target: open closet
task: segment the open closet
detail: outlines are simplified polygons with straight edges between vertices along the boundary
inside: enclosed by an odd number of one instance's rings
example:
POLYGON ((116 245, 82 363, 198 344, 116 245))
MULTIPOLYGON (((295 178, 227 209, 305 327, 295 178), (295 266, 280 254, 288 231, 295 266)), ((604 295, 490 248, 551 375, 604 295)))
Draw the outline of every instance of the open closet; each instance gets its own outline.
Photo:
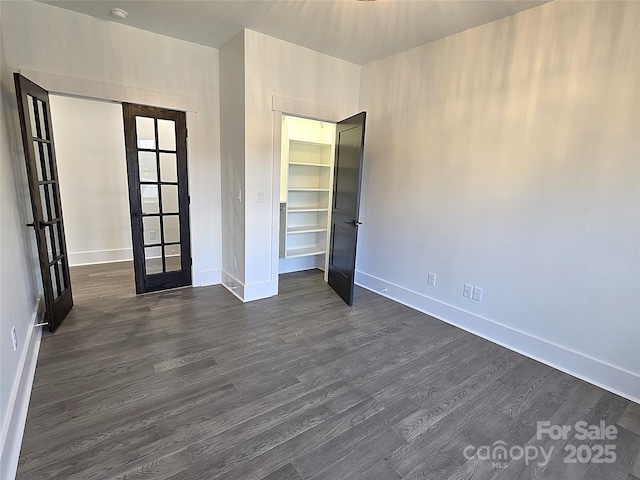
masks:
POLYGON ((336 124, 332 123, 291 116, 282 115, 281 162, 279 273, 285 273, 316 268, 327 271, 327 252, 329 248, 329 238, 333 185, 335 141, 336 124))

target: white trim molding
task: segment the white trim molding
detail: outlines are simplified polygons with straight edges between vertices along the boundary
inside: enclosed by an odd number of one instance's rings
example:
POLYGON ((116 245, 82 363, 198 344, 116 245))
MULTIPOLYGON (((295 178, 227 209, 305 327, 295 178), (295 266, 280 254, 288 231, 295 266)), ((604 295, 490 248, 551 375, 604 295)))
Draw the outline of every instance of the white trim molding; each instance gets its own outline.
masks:
POLYGON ((7 412, 3 422, 3 427, 0 437, 0 479, 11 479, 15 478, 26 421, 30 398, 42 336, 42 328, 34 326, 43 321, 44 299, 37 298, 31 320, 31 327, 28 331, 19 365, 18 372, 12 388, 7 412))
POLYGON ((272 111, 287 114, 331 122, 337 122, 352 115, 349 110, 339 107, 315 104, 301 100, 272 95, 272 111))
POLYGON ((265 282, 260 282, 249 284, 244 285, 244 297, 243 301, 246 302, 267 298, 277 295, 278 291, 278 284, 270 281, 265 282))
POLYGON ((244 295, 244 283, 234 277, 223 269, 221 272, 221 280, 222 285, 240 300, 244 303, 245 302, 244 295))
POLYGON ((640 375, 623 369, 549 341, 515 329, 440 301, 366 273, 357 270, 356 275, 356 284, 373 292, 386 297, 514 351, 640 404, 640 375))
POLYGON ((121 103, 136 103, 189 112, 198 112, 198 101, 194 98, 107 83, 86 79, 24 69, 20 69, 20 73, 45 89, 52 94, 58 94, 83 98, 97 99, 121 103))
POLYGON ((193 279, 193 287, 200 287, 221 284, 222 280, 222 269, 210 269, 212 270, 192 271, 193 279))
POLYGON ((69 263, 70 266, 77 266, 93 264, 114 263, 114 262, 129 261, 133 261, 133 253, 132 248, 121 248, 119 249, 114 249, 93 251, 71 252, 68 253, 69 263))

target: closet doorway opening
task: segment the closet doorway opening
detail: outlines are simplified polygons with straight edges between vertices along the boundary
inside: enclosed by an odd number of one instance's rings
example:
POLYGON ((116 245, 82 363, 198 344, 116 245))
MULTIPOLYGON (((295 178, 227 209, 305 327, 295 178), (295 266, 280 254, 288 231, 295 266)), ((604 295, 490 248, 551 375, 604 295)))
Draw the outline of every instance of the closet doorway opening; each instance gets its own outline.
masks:
POLYGON ((328 122, 282 114, 281 136, 279 264, 279 274, 316 269, 322 270, 327 281, 327 269, 333 186, 335 139, 336 124, 328 122))
POLYGON ((273 220, 279 224, 278 235, 278 274, 317 269, 324 271, 324 279, 349 306, 353 305, 358 230, 362 223, 359 219, 360 195, 364 154, 366 111, 334 123, 289 115, 280 113, 282 124, 276 127, 276 132, 280 131, 279 158, 280 179, 273 179, 280 184, 279 201, 279 217, 273 220))

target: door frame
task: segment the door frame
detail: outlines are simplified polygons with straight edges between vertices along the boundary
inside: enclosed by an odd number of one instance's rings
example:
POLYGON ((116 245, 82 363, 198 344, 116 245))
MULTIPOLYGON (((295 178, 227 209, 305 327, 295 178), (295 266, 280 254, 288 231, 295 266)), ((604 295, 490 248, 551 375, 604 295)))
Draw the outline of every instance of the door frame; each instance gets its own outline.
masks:
MULTIPOLYGON (((68 96, 90 100, 111 102, 120 104, 131 103, 185 112, 187 129, 191 135, 187 137, 187 155, 190 150, 190 142, 195 132, 195 128, 189 128, 197 123, 194 114, 198 114, 198 102, 196 98, 159 92, 97 81, 76 77, 65 76, 27 69, 17 69, 18 73, 28 78, 33 82, 39 85, 51 95, 68 96)), ((189 216, 192 217, 191 205, 188 205, 189 216)), ((194 267, 192 264, 192 286, 194 267)), ((190 185, 192 178, 188 178, 190 185)))
MULTIPOLYGON (((270 275, 271 291, 277 296, 279 289, 279 259, 280 205, 281 151, 282 123, 282 116, 286 115, 310 119, 334 124, 352 115, 352 110, 316 104, 274 95, 272 99, 272 109, 273 137, 272 142, 273 148, 271 193, 272 200, 271 257, 271 271, 270 275)), ((327 269, 325 268, 324 278, 327 282, 327 269)))

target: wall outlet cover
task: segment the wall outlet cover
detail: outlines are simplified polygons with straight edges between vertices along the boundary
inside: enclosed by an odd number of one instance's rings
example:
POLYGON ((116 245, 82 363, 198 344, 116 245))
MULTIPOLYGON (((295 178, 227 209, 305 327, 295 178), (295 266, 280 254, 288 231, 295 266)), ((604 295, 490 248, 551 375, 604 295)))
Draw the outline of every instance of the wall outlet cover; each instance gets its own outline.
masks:
POLYGON ((474 287, 472 296, 473 300, 480 301, 482 300, 483 289, 479 287, 474 287))
POLYGON ((463 295, 464 296, 468 298, 472 298, 473 290, 473 286, 468 284, 464 284, 463 295))
POLYGON ((436 274, 430 272, 429 274, 428 272, 427 283, 428 285, 435 286, 436 284, 436 274))

